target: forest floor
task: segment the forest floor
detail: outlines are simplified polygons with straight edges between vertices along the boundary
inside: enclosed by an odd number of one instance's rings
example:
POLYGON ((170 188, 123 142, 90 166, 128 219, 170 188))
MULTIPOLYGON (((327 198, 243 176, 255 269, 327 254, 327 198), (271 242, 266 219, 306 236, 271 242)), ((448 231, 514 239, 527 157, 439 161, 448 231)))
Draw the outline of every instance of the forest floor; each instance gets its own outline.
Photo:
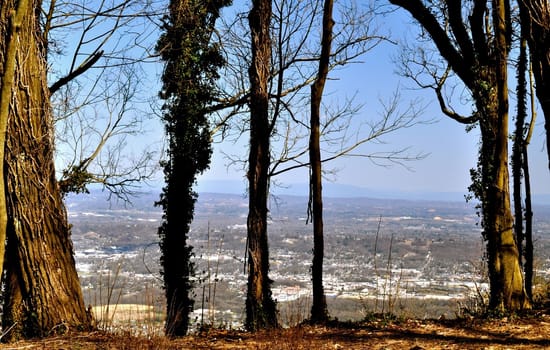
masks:
POLYGON ((464 319, 460 320, 407 320, 389 321, 380 319, 367 322, 353 323, 342 323, 334 322, 327 326, 300 326, 284 329, 249 333, 241 331, 215 329, 173 340, 161 337, 134 336, 130 334, 98 332, 84 333, 73 333, 39 340, 0 345, 0 349, 77 349, 81 350, 100 349, 277 349, 285 350, 296 349, 393 349, 406 350, 441 349, 550 349, 550 315, 545 314, 526 318, 508 318, 497 320, 464 319))

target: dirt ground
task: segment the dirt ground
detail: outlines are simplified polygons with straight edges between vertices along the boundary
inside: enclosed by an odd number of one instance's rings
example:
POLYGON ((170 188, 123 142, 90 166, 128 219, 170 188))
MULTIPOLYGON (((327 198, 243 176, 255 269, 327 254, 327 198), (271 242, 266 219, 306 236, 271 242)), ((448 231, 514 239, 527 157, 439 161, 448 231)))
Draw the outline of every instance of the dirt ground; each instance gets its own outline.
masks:
POLYGON ((394 322, 379 321, 349 324, 336 323, 330 326, 316 327, 306 326, 260 332, 254 334, 240 331, 214 330, 173 340, 162 337, 137 337, 122 333, 118 334, 100 332, 86 333, 71 333, 66 335, 39 340, 0 345, 0 349, 78 349, 82 350, 99 349, 283 349, 376 349, 380 350, 463 349, 550 349, 550 315, 542 315, 535 317, 520 319, 488 320, 450 320, 428 321, 410 320, 394 322))

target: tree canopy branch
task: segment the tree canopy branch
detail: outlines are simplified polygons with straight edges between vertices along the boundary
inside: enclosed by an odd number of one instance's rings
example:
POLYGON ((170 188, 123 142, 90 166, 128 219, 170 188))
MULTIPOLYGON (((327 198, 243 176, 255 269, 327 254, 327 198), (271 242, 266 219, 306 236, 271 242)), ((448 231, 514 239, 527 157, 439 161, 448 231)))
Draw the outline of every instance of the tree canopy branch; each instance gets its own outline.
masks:
POLYGON ((81 65, 74 70, 70 72, 65 76, 61 78, 49 87, 50 96, 57 91, 63 86, 70 82, 70 81, 74 79, 85 72, 95 64, 102 56, 105 51, 101 50, 96 52, 85 60, 81 65))
POLYGON ((422 26, 430 35, 440 53, 449 63, 452 68, 463 81, 470 87, 474 84, 470 73, 470 66, 463 56, 458 52, 445 31, 441 26, 434 15, 430 11, 422 2, 421 0, 390 0, 390 3, 403 8, 409 12, 422 26))

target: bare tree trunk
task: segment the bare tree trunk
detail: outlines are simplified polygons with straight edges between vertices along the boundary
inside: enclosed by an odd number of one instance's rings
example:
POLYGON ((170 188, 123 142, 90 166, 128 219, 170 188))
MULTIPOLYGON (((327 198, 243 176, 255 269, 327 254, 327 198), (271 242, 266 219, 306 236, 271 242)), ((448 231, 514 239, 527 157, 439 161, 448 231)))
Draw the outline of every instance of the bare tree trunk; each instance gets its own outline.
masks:
POLYGON ((523 210, 521 185, 522 173, 524 166, 524 161, 523 156, 526 145, 524 139, 525 127, 524 127, 526 116, 527 82, 526 78, 527 68, 527 44, 525 39, 520 39, 520 50, 517 68, 517 85, 516 89, 517 97, 517 112, 515 126, 515 131, 513 139, 512 154, 512 160, 511 164, 512 168, 513 182, 514 216, 514 231, 518 250, 520 267, 522 266, 524 251, 523 247, 524 239, 523 214, 523 210))
POLYGON ((525 198, 525 241, 524 260, 525 258, 524 266, 525 288, 527 296, 532 302, 533 298, 533 267, 534 251, 532 231, 533 221, 533 216, 531 196, 530 176, 527 147, 523 148, 523 172, 524 176, 525 198))
POLYGON ((533 265, 533 259, 532 222, 533 216, 531 198, 530 178, 528 156, 528 149, 536 118, 535 102, 533 81, 530 78, 531 102, 531 107, 532 113, 531 120, 527 129, 525 122, 527 115, 527 84, 526 75, 528 72, 531 77, 531 70, 528 70, 527 49, 526 31, 527 26, 522 26, 521 30, 522 32, 520 47, 520 54, 518 62, 517 111, 516 128, 514 138, 512 161, 513 181, 514 208, 515 224, 514 228, 518 247, 520 265, 523 269, 525 282, 525 290, 528 300, 532 301, 533 265), (523 207, 521 191, 521 180, 522 176, 524 180, 525 198, 525 207, 523 207), (525 226, 522 224, 525 220, 525 226))
POLYGON ((531 102, 531 118, 526 136, 525 137, 525 145, 523 149, 523 169, 525 193, 525 243, 524 260, 525 258, 524 269, 526 294, 531 302, 533 299, 533 280, 534 276, 533 267, 534 251, 532 229, 533 231, 533 215, 531 195, 530 174, 529 169, 528 146, 530 143, 534 129, 537 117, 533 78, 532 69, 530 66, 529 73, 530 100, 531 102))
POLYGON ((248 179, 249 183, 249 212, 247 221, 248 263, 248 280, 246 304, 246 318, 245 325, 247 329, 253 331, 265 328, 278 327, 276 306, 271 293, 271 281, 268 276, 269 268, 269 253, 267 232, 268 172, 270 161, 270 134, 268 82, 270 74, 271 50, 270 29, 271 13, 271 0, 253 0, 249 18, 251 32, 252 58, 249 74, 251 87, 250 100, 250 146, 248 179))
POLYGON ((314 242, 312 269, 312 279, 313 299, 311 311, 311 323, 323 323, 328 321, 328 310, 323 285, 324 234, 323 229, 323 214, 321 153, 320 146, 320 110, 323 92, 328 73, 332 38, 332 30, 334 22, 332 18, 333 6, 333 0, 325 0, 323 14, 323 32, 321 42, 321 52, 318 76, 311 88, 311 109, 309 150, 311 171, 310 186, 310 203, 313 220, 314 242))
MULTIPOLYGON (((15 326, 4 339, 11 340, 23 337, 43 336, 72 329, 88 328, 91 323, 90 315, 86 312, 76 270, 70 233, 65 210, 55 176, 53 157, 53 129, 46 78, 45 43, 40 41, 40 25, 37 17, 41 5, 39 1, 30 1, 20 3, 19 11, 23 11, 19 40, 20 44, 16 54, 17 67, 14 78, 16 88, 11 98, 5 156, 8 210, 5 287, 3 315, 3 329, 15 326)), ((15 0, 2 3, 1 16, 3 26, 8 13, 15 8, 15 0)))

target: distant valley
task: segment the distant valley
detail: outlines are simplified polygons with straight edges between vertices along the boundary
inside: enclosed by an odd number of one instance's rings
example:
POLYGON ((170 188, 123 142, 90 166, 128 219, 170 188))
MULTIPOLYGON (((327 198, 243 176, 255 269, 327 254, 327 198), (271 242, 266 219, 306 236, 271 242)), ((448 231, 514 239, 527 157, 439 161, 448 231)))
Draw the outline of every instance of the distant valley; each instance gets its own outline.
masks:
MULTIPOLYGON (((475 208, 466 202, 420 201, 356 198, 326 198, 325 203, 325 274, 324 283, 331 315, 340 319, 360 319, 373 312, 428 318, 444 317, 451 318, 462 308, 474 308, 486 291, 483 261, 483 244, 475 208)), ((95 191, 88 195, 70 196, 67 201, 69 219, 73 227, 73 238, 77 265, 86 301, 92 305, 119 304, 146 304, 164 310, 160 274, 157 229, 161 221, 162 211, 152 205, 159 197, 154 193, 146 193, 134 199, 131 206, 115 202, 107 202, 105 194, 95 191)), ((196 208, 190 242, 194 247, 197 276, 195 303, 195 322, 239 326, 243 319, 246 287, 245 260, 247 201, 243 195, 201 193, 196 208)), ((310 268, 312 256, 312 225, 306 223, 307 198, 281 195, 270 202, 269 239, 274 298, 278 300, 282 323, 291 324, 308 315, 310 298, 310 268)), ((550 207, 538 205, 535 209, 535 233, 538 277, 550 278, 550 207)))

